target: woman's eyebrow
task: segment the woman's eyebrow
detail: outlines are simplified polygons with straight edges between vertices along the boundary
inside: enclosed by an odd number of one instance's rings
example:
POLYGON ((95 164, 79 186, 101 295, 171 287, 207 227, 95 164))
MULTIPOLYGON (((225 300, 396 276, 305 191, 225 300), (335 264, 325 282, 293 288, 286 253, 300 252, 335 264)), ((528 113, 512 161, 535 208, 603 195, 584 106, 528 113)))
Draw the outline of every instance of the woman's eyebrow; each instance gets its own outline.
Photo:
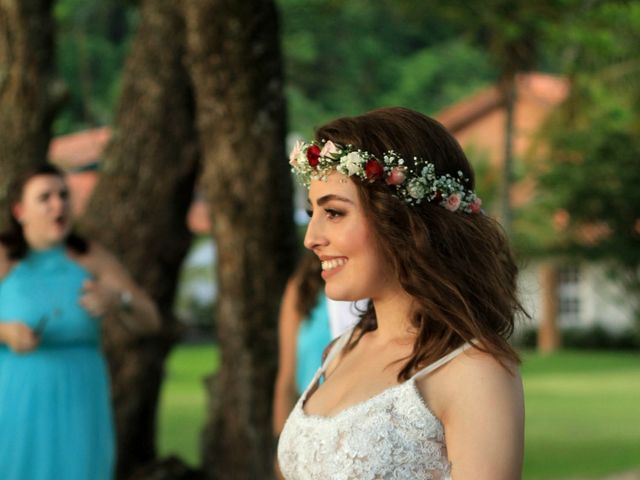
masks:
MULTIPOLYGON (((319 198, 316 202, 318 206, 322 206, 327 203, 331 201, 339 201, 351 204, 353 205, 354 203, 353 201, 345 197, 339 196, 341 195, 332 194, 328 194, 319 198)), ((310 200, 309 203, 311 203, 310 200)))

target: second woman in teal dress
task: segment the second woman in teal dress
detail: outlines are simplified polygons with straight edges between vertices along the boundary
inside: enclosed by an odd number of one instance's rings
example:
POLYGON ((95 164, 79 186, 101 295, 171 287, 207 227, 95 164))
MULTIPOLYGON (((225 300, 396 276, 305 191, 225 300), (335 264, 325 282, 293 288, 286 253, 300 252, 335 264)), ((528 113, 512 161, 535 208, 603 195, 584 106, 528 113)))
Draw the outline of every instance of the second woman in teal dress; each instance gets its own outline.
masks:
POLYGON ((0 236, 0 477, 4 480, 108 480, 114 477, 115 455, 114 433, 107 370, 100 346, 100 316, 115 309, 128 310, 131 320, 142 318, 144 324, 129 322, 131 327, 144 332, 157 327, 159 321, 156 307, 131 279, 117 260, 97 244, 87 242, 70 233, 70 216, 67 188, 62 174, 53 167, 45 165, 20 177, 10 193, 11 229, 0 236))

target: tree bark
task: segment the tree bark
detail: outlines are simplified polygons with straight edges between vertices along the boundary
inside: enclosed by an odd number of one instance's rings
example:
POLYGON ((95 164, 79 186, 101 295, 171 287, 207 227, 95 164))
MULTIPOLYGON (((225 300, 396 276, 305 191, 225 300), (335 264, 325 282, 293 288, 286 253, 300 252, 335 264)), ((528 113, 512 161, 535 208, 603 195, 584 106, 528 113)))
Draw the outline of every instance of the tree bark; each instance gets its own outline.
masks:
POLYGON ((271 404, 276 365, 277 337, 277 312, 284 285, 292 268, 295 249, 295 233, 293 224, 291 178, 284 149, 285 123, 282 65, 278 34, 278 16, 272 0, 185 0, 189 68, 197 102, 197 117, 204 169, 203 177, 212 212, 213 233, 218 247, 219 300, 217 305, 218 335, 222 359, 219 374, 210 382, 208 422, 203 438, 204 468, 209 478, 241 479, 268 478, 273 470, 273 443, 271 431, 271 404))
POLYGON ((552 353, 560 348, 561 344, 561 338, 557 323, 558 307, 558 293, 557 291, 558 279, 557 267, 551 262, 543 264, 540 268, 541 300, 541 314, 538 332, 538 351, 544 354, 552 353))
POLYGON ((511 188, 513 184, 513 167, 514 163, 513 154, 513 147, 515 132, 515 110, 517 103, 517 79, 515 73, 507 73, 501 83, 501 90, 504 98, 505 112, 505 122, 504 153, 502 169, 502 178, 500 194, 501 214, 501 224, 506 234, 510 237, 512 233, 512 218, 511 195, 511 188))
MULTIPOLYGON (((5 0, 0 3, 0 208, 4 211, 8 186, 19 172, 45 162, 50 138, 53 115, 64 96, 61 82, 54 79, 54 57, 53 22, 51 11, 52 0, 5 0)), ((0 220, 0 231, 7 227, 8 219, 3 216, 0 220)))
POLYGON ((147 0, 142 2, 139 27, 123 75, 123 90, 113 129, 113 137, 106 151, 100 180, 83 220, 84 230, 118 255, 135 279, 147 290, 157 303, 163 318, 162 332, 150 338, 133 338, 117 319, 107 319, 104 330, 105 348, 112 376, 112 387, 118 442, 118 478, 124 478, 155 457, 156 411, 165 358, 177 337, 177 323, 171 313, 179 268, 190 244, 191 236, 185 222, 197 172, 198 153, 196 132, 193 122, 194 112, 189 80, 182 62, 184 54, 184 22, 173 0, 147 0))

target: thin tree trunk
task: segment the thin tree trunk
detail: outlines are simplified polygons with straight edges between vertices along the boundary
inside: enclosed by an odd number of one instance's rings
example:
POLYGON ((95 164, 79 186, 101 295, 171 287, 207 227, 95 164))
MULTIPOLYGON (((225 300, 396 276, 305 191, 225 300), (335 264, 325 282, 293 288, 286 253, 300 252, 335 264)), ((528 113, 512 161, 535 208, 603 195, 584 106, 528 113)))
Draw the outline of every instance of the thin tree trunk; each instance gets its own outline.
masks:
POLYGON ((502 178, 500 195, 501 211, 501 223, 507 236, 511 236, 512 228, 511 188, 513 183, 513 145, 515 130, 515 109, 517 101, 517 87, 515 74, 507 74, 501 85, 505 104, 505 124, 504 153, 502 171, 502 178))
POLYGON ((558 308, 558 295, 557 286, 558 282, 557 275, 558 275, 556 266, 551 262, 543 264, 540 268, 541 300, 541 313, 538 334, 538 350, 542 353, 551 353, 557 350, 561 345, 561 339, 557 324, 558 308))
MULTIPOLYGON (((64 97, 62 83, 54 80, 54 58, 53 21, 51 13, 52 0, 3 0, 0 4, 0 206, 4 207, 8 185, 18 173, 32 166, 45 162, 50 138, 53 115, 64 97)), ((0 230, 6 228, 8 219, 1 217, 0 230)))
POLYGON ((285 124, 282 66, 278 34, 278 19, 274 2, 269 0, 236 1, 230 0, 185 0, 188 37, 189 69, 192 77, 198 107, 197 116, 204 166, 204 181, 211 207, 213 230, 218 249, 219 300, 217 306, 218 336, 222 358, 219 374, 211 381, 209 416, 203 444, 205 470, 210 478, 257 479, 269 478, 273 469, 273 442, 271 432, 271 404, 276 365, 277 337, 276 333, 277 313, 281 294, 293 263, 295 236, 293 223, 291 178, 284 148, 285 124))
POLYGON ((101 177, 84 219, 84 229, 118 255, 133 276, 156 300, 163 318, 163 331, 152 338, 133 338, 115 318, 105 322, 105 347, 111 371, 118 444, 118 478, 125 478, 138 467, 154 459, 155 455, 156 414, 165 358, 177 337, 177 324, 171 312, 179 268, 190 244, 191 236, 187 229, 185 220, 197 172, 198 153, 190 84, 182 62, 184 51, 184 23, 172 0, 146 0, 141 5, 140 24, 123 75, 123 91, 113 130, 113 138, 106 152, 101 177))

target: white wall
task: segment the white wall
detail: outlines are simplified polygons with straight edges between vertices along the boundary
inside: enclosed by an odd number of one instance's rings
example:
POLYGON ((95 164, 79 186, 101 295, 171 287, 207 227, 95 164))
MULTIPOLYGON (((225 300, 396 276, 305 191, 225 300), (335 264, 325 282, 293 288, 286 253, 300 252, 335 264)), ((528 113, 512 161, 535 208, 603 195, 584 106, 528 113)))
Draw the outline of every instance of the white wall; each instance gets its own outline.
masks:
MULTIPOLYGON (((589 327, 599 324, 608 329, 615 331, 623 330, 633 326, 633 300, 622 288, 615 279, 608 277, 602 265, 583 263, 580 266, 580 283, 579 287, 580 307, 580 317, 578 323, 564 326, 580 326, 589 327)), ((540 278, 540 262, 532 262, 521 267, 518 284, 520 301, 532 318, 531 322, 527 320, 517 322, 517 330, 538 325, 542 307, 542 300, 540 278)))
POLYGON ((581 270, 582 275, 581 290, 582 309, 581 314, 581 320, 584 325, 600 324, 606 328, 619 331, 632 326, 633 322, 633 305, 630 297, 615 279, 609 278, 604 268, 594 264, 583 264, 581 270))

